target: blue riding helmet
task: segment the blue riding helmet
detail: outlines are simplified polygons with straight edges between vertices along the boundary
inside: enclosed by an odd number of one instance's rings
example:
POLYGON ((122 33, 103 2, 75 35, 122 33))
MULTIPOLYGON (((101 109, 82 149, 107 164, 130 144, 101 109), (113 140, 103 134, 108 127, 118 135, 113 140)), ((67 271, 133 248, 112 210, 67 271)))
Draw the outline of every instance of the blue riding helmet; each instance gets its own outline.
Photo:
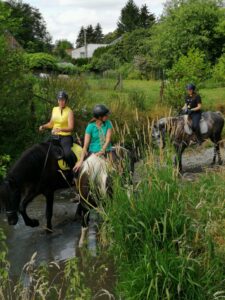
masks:
POLYGON ((193 83, 191 83, 186 86, 186 90, 191 90, 195 91, 196 87, 193 83))
POLYGON ((68 99, 68 95, 65 91, 61 90, 63 91, 59 91, 57 95, 57 100, 64 99, 67 101, 68 99))

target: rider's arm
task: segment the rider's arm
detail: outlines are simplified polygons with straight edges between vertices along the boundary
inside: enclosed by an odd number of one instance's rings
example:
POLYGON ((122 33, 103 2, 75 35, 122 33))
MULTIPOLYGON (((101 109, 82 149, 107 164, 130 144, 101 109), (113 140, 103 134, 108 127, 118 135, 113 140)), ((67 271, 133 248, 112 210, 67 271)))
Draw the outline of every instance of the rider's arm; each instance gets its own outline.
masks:
POLYGON ((106 139, 104 145, 103 145, 101 150, 104 152, 105 152, 107 148, 111 141, 112 132, 112 128, 108 128, 106 135, 106 139))
POLYGON ((82 164, 87 153, 91 138, 90 134, 87 134, 86 132, 84 140, 84 145, 82 151, 80 160, 77 162, 73 169, 76 171, 79 169, 82 164))
POLYGON ((53 125, 52 117, 49 122, 40 126, 39 129, 39 131, 43 131, 45 129, 50 129, 54 126, 53 125))
POLYGON ((202 103, 198 103, 197 107, 191 109, 191 111, 197 111, 201 110, 202 105, 200 104, 202 103))

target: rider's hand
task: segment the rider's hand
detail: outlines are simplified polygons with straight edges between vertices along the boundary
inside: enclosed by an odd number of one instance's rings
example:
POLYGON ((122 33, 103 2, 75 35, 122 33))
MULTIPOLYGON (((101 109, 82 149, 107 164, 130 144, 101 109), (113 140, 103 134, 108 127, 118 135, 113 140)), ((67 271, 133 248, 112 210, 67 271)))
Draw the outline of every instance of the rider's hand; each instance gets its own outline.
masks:
POLYGON ((57 134, 62 130, 59 128, 56 128, 52 129, 52 134, 57 134))
POLYGON ((75 165, 73 169, 73 171, 77 172, 80 168, 82 164, 81 160, 80 162, 79 160, 75 165))
POLYGON ((187 112, 189 116, 192 114, 192 110, 190 109, 189 108, 187 112))
POLYGON ((97 156, 104 156, 105 155, 105 151, 103 150, 100 151, 94 154, 97 156))
POLYGON ((40 133, 41 132, 44 131, 44 128, 42 124, 39 128, 40 133))

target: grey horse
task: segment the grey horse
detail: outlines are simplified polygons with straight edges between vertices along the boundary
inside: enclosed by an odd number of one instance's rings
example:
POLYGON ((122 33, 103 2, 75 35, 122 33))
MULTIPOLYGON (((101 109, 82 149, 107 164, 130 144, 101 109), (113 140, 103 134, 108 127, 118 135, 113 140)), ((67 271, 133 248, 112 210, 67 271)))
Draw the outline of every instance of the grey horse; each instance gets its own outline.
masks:
MULTIPOLYGON (((182 115, 177 117, 166 117, 159 120, 153 127, 152 131, 152 135, 153 141, 157 141, 157 143, 162 145, 163 149, 165 146, 166 131, 168 133, 173 144, 176 152, 175 165, 178 165, 179 171, 182 172, 182 155, 184 151, 196 138, 194 133, 191 127, 191 118, 187 115, 182 115)), ((221 166, 222 162, 220 150, 220 146, 221 136, 224 125, 224 120, 223 115, 219 112, 213 112, 209 111, 202 113, 202 117, 200 123, 200 127, 203 140, 210 139, 214 144, 214 154, 212 164, 216 164, 216 158, 218 155, 218 162, 221 166)))

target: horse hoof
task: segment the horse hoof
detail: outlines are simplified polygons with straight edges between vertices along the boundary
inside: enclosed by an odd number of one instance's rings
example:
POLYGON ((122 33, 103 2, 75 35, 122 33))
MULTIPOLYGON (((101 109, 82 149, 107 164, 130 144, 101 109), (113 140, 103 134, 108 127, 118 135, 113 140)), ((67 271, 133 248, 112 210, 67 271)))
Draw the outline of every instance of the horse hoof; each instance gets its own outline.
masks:
POLYGON ((220 165, 222 165, 223 164, 223 160, 219 160, 218 163, 220 165))
POLYGON ((39 225, 39 221, 35 219, 31 220, 30 226, 33 227, 38 227, 39 225))

